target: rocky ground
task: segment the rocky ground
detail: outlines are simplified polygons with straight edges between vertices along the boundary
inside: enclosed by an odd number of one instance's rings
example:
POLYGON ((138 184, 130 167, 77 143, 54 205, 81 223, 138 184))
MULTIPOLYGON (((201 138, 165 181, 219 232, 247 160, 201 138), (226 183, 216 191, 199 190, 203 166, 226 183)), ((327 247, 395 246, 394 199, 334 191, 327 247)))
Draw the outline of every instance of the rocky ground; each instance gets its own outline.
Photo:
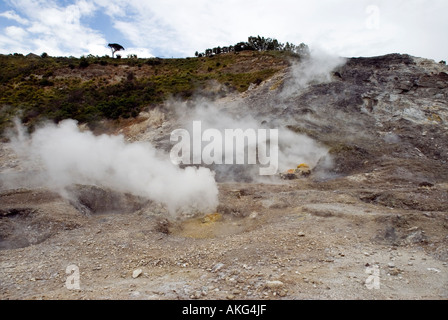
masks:
MULTIPOLYGON (((283 98, 279 93, 288 81, 288 73, 282 73, 237 97, 226 97, 223 103, 235 99, 243 99, 248 110, 254 111, 258 119, 270 122, 280 119, 293 130, 307 134, 327 146, 334 160, 333 168, 324 174, 318 163, 309 177, 286 181, 278 179, 268 183, 219 181, 219 205, 216 212, 205 212, 191 217, 175 217, 168 214, 162 206, 134 196, 94 186, 72 186, 78 201, 72 202, 51 191, 29 182, 27 189, 2 185, 0 196, 0 299, 448 299, 448 216, 447 91, 446 66, 407 56, 391 55, 385 57, 352 59, 335 71, 329 81, 308 86, 283 98), (79 270, 79 289, 71 289, 66 271, 70 265, 79 270)), ((176 125, 164 109, 157 109, 144 114, 135 121, 117 129, 131 140, 148 140, 157 145, 176 125)), ((14 173, 19 182, 21 168, 7 144, 2 143, 0 158, 2 177, 14 173)))
POLYGON ((153 205, 131 212, 82 214, 56 195, 44 190, 25 190, 2 194, 2 234, 1 269, 1 299, 444 299, 448 298, 447 211, 410 209, 391 207, 393 201, 421 197, 432 203, 447 203, 447 183, 430 187, 414 185, 372 185, 373 176, 363 176, 361 182, 348 178, 338 179, 329 183, 317 183, 307 180, 294 180, 279 184, 220 183, 220 206, 217 213, 182 220, 168 219, 153 205), (69 290, 66 285, 66 267, 76 265, 80 273, 80 290, 69 290), (390 186, 408 197, 390 196, 387 204, 372 198, 371 194, 382 195, 390 194, 390 186), (378 271, 378 287, 369 287, 367 282, 375 267, 378 271), (18 203, 27 205, 15 211, 5 208, 16 207, 18 203))

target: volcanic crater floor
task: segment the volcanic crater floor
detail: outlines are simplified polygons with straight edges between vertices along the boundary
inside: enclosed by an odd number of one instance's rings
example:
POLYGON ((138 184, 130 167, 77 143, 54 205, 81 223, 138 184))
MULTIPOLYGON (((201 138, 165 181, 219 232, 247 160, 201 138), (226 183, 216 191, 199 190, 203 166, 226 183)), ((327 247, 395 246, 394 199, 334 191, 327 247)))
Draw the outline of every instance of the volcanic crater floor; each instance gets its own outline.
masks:
POLYGON ((448 299, 448 220, 446 207, 448 191, 447 184, 419 184, 411 181, 396 183, 381 179, 379 173, 348 176, 319 182, 311 178, 271 183, 219 183, 219 205, 216 211, 187 217, 175 217, 165 212, 162 207, 127 195, 115 206, 102 205, 94 195, 111 200, 118 196, 96 187, 89 192, 79 193, 80 197, 90 194, 83 202, 85 211, 46 189, 4 190, 0 195, 0 299, 243 299, 448 299), (66 281, 73 275, 67 267, 79 269, 79 290, 66 281))

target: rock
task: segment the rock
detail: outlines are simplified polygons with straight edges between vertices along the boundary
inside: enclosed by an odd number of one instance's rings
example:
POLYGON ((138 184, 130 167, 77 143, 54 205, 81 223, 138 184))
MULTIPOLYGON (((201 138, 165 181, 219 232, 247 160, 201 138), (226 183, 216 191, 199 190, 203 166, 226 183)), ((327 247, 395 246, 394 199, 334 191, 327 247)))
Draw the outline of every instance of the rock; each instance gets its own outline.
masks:
POLYGON ((286 290, 280 290, 279 295, 281 297, 285 297, 287 294, 286 290))
POLYGON ((284 283, 278 280, 275 280, 271 281, 267 281, 266 283, 266 287, 271 289, 275 289, 282 288, 284 285, 284 283))
POLYGON ((397 268, 391 268, 391 271, 390 269, 389 274, 393 276, 397 276, 400 272, 401 271, 397 268))
POLYGON ((138 277, 142 274, 142 269, 137 269, 135 270, 134 270, 132 274, 132 278, 134 278, 134 279, 138 277))
POLYGON ((254 219, 258 217, 258 213, 254 211, 255 212, 252 212, 249 216, 250 219, 254 219))
POLYGON ((424 243, 428 242, 428 238, 423 230, 416 230, 418 231, 413 232, 406 237, 406 242, 409 243, 415 244, 418 243, 424 243))
POLYGON ((134 291, 130 293, 130 296, 133 297, 138 297, 142 294, 138 291, 134 291))
POLYGON ((155 231, 160 232, 164 234, 170 234, 170 232, 171 222, 167 219, 162 219, 158 221, 155 227, 155 231))
POLYGON ((226 296, 227 299, 232 300, 236 297, 235 296, 231 294, 230 294, 226 296))
POLYGON ((224 264, 222 263, 218 263, 211 269, 211 273, 212 271, 213 273, 218 271, 224 267, 224 264))
POLYGON ((305 233, 304 232, 300 232, 296 235, 299 237, 304 237, 305 235, 305 233))
POLYGON ((419 183, 419 188, 425 189, 429 189, 429 190, 433 188, 435 186, 431 183, 427 182, 423 182, 419 183))

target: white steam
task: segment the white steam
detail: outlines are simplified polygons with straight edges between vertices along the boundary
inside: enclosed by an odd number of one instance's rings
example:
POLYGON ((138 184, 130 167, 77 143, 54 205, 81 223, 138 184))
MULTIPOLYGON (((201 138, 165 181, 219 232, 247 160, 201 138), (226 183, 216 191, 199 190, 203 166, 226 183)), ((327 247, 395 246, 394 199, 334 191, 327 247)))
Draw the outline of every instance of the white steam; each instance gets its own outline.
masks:
POLYGON ((289 97, 299 90, 305 88, 310 85, 323 83, 331 81, 332 71, 346 62, 344 58, 330 54, 320 49, 314 49, 309 56, 304 58, 299 62, 293 62, 291 69, 291 76, 286 83, 281 94, 284 97, 289 97))
POLYGON ((315 168, 320 161, 324 161, 328 166, 331 160, 328 151, 328 149, 317 142, 313 139, 303 134, 299 134, 283 127, 279 132, 279 167, 280 171, 296 168, 298 164, 304 163, 308 164, 310 168, 315 168))
POLYGON ((214 179, 214 175, 209 169, 190 167, 182 169, 172 164, 167 155, 162 154, 150 144, 145 142, 126 143, 123 136, 100 135, 96 136, 89 131, 81 132, 74 120, 65 120, 56 125, 47 125, 37 130, 29 137, 24 134, 22 128, 18 130, 19 134, 11 141, 16 151, 23 158, 37 160, 43 170, 42 181, 46 187, 64 193, 65 188, 74 184, 84 184, 101 186, 147 198, 156 202, 164 204, 171 213, 188 210, 208 211, 214 210, 218 203, 218 190, 214 179))
MULTIPOLYGON (((197 99, 190 108, 188 103, 184 102, 172 102, 171 108, 176 111, 176 116, 180 121, 181 126, 191 132, 191 128, 193 121, 201 121, 203 131, 210 128, 216 129, 223 133, 225 129, 252 129, 256 130, 261 129, 278 129, 278 172, 285 172, 286 170, 296 168, 299 164, 304 163, 308 164, 313 169, 319 161, 324 161, 328 164, 330 160, 328 149, 306 135, 294 132, 286 128, 283 124, 278 121, 264 124, 263 121, 257 119, 248 112, 248 109, 244 102, 238 101, 228 102, 230 101, 210 101, 206 99, 197 99)), ((250 175, 253 180, 260 181, 273 180, 268 177, 260 177, 258 167, 266 167, 259 164, 255 165, 244 165, 235 172, 235 168, 223 164, 218 166, 213 167, 221 176, 225 175, 227 179, 223 180, 234 180, 240 178, 237 176, 243 174, 250 175)), ((257 145, 248 145, 246 142, 247 149, 244 150, 246 158, 250 148, 255 149, 257 145)), ((223 155, 229 151, 224 148, 222 153, 223 155)), ((202 147, 208 143, 203 142, 202 147)))

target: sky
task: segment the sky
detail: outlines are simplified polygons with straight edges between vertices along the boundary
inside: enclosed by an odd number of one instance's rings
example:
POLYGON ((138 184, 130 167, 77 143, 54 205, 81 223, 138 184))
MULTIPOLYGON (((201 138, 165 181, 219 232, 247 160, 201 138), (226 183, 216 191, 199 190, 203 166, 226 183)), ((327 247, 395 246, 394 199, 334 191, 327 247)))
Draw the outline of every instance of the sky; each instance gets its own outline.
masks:
POLYGON ((274 38, 283 43, 288 42, 296 44, 305 43, 313 50, 321 50, 343 57, 375 56, 391 53, 403 53, 436 60, 448 60, 448 43, 447 39, 448 23, 448 0, 314 0, 119 0, 1 0, 0 5, 0 54, 20 53, 27 54, 31 52, 39 55, 45 52, 51 56, 79 56, 91 54, 97 56, 112 55, 107 43, 118 43, 126 49, 120 53, 124 58, 133 53, 140 58, 151 57, 192 57, 196 51, 202 52, 209 48, 234 44, 241 41, 247 41, 248 36, 260 36, 274 38))

